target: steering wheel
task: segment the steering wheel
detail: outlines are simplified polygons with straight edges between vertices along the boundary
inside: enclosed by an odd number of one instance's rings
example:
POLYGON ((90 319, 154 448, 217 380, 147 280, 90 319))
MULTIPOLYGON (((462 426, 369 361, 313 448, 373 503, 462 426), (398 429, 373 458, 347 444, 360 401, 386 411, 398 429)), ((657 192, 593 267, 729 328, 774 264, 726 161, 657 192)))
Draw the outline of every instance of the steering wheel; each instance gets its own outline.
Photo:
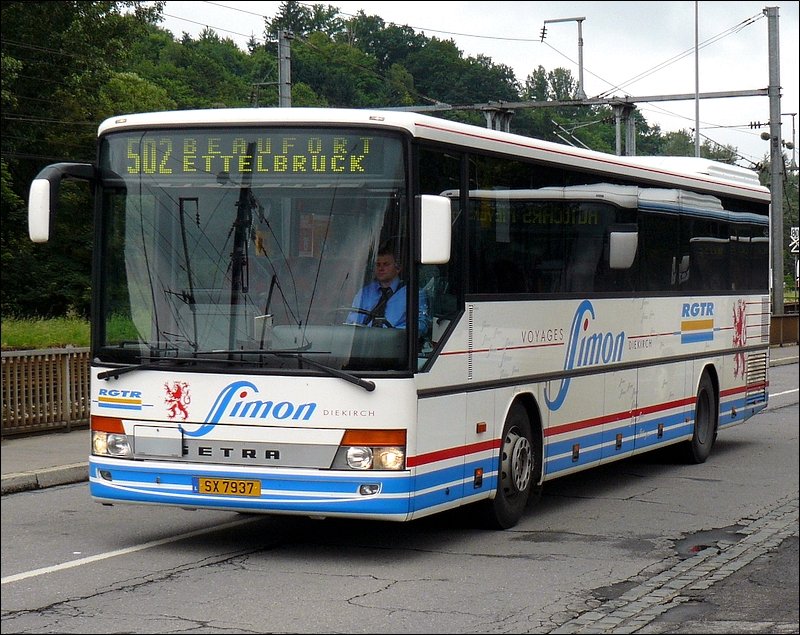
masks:
MULTIPOLYGON (((340 314, 345 312, 345 319, 351 313, 368 316, 372 313, 367 310, 355 307, 342 306, 331 310, 334 318, 340 314)), ((362 323, 344 321, 340 323, 355 326, 370 326, 362 323)), ((333 320, 338 322, 340 320, 333 320)))

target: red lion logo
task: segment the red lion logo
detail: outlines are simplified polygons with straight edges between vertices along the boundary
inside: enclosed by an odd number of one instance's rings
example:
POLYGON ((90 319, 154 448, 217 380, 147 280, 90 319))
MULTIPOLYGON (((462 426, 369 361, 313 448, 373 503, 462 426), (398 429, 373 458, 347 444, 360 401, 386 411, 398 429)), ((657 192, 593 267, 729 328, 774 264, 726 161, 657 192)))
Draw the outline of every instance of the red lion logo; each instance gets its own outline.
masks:
MULTIPOLYGON (((734 327, 733 338, 733 346, 738 347, 744 347, 747 339, 746 328, 746 304, 744 300, 739 299, 733 309, 733 323, 734 327)), ((734 360, 734 377, 745 376, 745 357, 743 352, 735 353, 734 360)))
POLYGON ((168 416, 170 419, 174 419, 180 415, 183 420, 188 419, 188 411, 187 407, 191 400, 189 392, 189 388, 187 382, 172 382, 172 386, 168 382, 164 384, 166 394, 165 403, 167 404, 168 416))

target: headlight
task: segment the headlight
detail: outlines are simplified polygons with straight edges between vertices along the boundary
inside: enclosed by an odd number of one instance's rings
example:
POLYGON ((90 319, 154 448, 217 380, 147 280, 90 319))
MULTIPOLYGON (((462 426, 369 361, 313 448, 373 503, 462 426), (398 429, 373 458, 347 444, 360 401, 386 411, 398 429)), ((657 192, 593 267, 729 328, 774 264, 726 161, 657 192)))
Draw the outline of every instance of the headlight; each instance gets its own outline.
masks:
POLYGON ((122 458, 130 458, 134 455, 127 435, 123 434, 102 432, 103 431, 92 431, 92 454, 122 458))
MULTIPOLYGON (((400 470, 404 468, 405 453, 403 447, 380 447, 352 446, 344 449, 344 453, 346 458, 346 464, 348 468, 358 470, 400 470)), ((335 461, 334 467, 338 467, 337 466, 335 461)), ((340 455, 342 451, 340 448, 340 455)))
POLYGON ((396 470, 403 469, 404 465, 405 453, 403 448, 397 447, 388 447, 386 448, 377 448, 373 450, 374 458, 373 465, 374 469, 379 469, 396 470))
POLYGON ((371 470, 405 470, 406 438, 406 430, 347 430, 343 436, 341 444, 332 464, 332 469, 371 470))
POLYGON ((371 448, 367 447, 349 447, 346 451, 347 466, 353 469, 371 469, 373 462, 373 452, 371 448))

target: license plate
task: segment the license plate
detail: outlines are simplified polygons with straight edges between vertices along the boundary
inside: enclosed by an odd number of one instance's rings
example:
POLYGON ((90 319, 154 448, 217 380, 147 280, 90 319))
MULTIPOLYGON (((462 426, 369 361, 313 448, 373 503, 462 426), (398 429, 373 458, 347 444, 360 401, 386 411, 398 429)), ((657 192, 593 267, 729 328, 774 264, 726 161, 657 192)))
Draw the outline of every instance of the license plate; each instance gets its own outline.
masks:
POLYGON ((197 492, 201 494, 242 496, 249 497, 257 497, 261 495, 261 482, 258 480, 234 479, 223 479, 217 478, 197 477, 197 492))

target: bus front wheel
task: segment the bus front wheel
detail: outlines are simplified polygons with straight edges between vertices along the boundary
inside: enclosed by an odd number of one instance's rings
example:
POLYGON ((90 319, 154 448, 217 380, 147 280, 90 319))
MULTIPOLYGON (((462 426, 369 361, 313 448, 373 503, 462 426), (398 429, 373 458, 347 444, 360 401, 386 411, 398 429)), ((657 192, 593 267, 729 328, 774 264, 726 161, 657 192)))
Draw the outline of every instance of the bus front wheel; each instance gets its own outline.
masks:
POLYGON ((501 440, 496 492, 494 498, 483 502, 482 519, 489 528, 506 529, 515 526, 521 518, 532 495, 540 490, 534 482, 535 472, 534 467, 539 455, 533 440, 528 413, 522 403, 514 403, 510 409, 505 423, 501 440))

